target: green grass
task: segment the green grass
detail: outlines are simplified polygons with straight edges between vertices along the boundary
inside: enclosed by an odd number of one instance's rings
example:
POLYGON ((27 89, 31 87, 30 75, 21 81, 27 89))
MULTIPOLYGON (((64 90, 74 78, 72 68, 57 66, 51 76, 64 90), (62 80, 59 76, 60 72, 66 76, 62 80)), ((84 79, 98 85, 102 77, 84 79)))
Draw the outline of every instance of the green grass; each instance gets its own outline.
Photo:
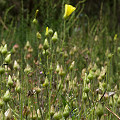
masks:
MULTIPOLYGON (((40 27, 39 20, 39 12, 35 19, 39 21, 37 23, 33 23, 34 18, 30 19, 28 13, 25 20, 23 14, 20 15, 21 20, 19 24, 13 20, 10 24, 7 24, 5 20, 3 20, 3 27, 0 31, 1 35, 0 44, 1 42, 0 49, 0 118, 4 120, 6 119, 10 120, 14 119, 15 120, 83 120, 81 119, 90 120, 118 120, 120 115, 119 108, 120 110, 120 94, 119 96, 120 88, 120 60, 119 26, 117 33, 114 27, 112 34, 109 26, 110 22, 107 15, 103 16, 103 4, 101 5, 100 14, 100 19, 89 18, 86 14, 82 14, 85 4, 79 2, 76 6, 76 11, 66 20, 63 19, 64 9, 64 5, 66 1, 60 4, 62 9, 58 21, 54 18, 54 14, 51 19, 49 17, 52 13, 49 14, 49 9, 53 9, 51 5, 52 5, 53 0, 47 8, 46 6, 45 13, 47 10, 46 18, 48 18, 40 27), (48 25, 48 32, 45 30, 48 25), (29 25, 27 24, 31 21, 29 25)), ((6 12, 5 18, 9 17, 9 12, 12 8, 11 6, 6 12)), ((22 13, 24 11, 22 2, 22 13)), ((41 11, 44 7, 42 5, 40 9, 41 11)), ((114 17, 115 15, 115 7, 114 9, 114 17)), ((55 10, 57 11, 57 7, 53 6, 56 8, 55 10)))

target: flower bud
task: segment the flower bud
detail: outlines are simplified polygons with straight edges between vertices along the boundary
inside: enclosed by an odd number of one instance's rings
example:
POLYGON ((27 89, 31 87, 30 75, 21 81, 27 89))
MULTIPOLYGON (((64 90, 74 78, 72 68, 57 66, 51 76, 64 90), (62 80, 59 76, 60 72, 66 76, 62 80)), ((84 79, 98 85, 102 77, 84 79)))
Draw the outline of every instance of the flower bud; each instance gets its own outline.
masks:
POLYGON ((42 54, 48 56, 49 54, 49 50, 43 50, 42 54))
POLYGON ((39 94, 41 91, 42 90, 38 87, 35 87, 34 89, 37 94, 39 94))
POLYGON ((8 81, 8 86, 11 86, 9 87, 13 86, 13 82, 11 76, 9 74, 8 81))
POLYGON ((36 35, 38 39, 41 39, 41 35, 38 31, 36 34, 36 35))
POLYGON ((18 43, 17 45, 16 43, 13 47, 14 50, 16 51, 19 47, 18 43))
POLYGON ((72 50, 71 49, 69 53, 72 57, 74 55, 74 51, 72 50))
POLYGON ((17 77, 14 73, 12 76, 12 79, 15 81, 17 81, 17 77))
POLYGON ((87 77, 86 82, 86 84, 89 84, 90 81, 87 77))
POLYGON ((31 67, 28 63, 26 67, 24 70, 25 73, 27 73, 31 72, 31 67))
POLYGON ((46 31, 45 36, 47 37, 52 35, 53 34, 53 30, 48 28, 49 27, 46 27, 46 31))
POLYGON ((59 110, 59 112, 56 112, 53 117, 54 119, 55 120, 60 120, 62 118, 62 114, 59 110))
POLYGON ((12 112, 11 109, 8 109, 5 113, 5 118, 6 120, 10 120, 12 116, 12 112))
POLYGON ((66 119, 69 115, 69 108, 68 103, 65 107, 63 114, 64 118, 66 119))
POLYGON ((31 42, 27 41, 25 47, 25 49, 27 49, 31 47, 30 43, 31 42))
POLYGON ((35 13, 35 19, 37 17, 39 10, 37 9, 35 13))
POLYGON ((87 85, 85 88, 84 86, 84 92, 87 93, 88 93, 90 89, 89 88, 87 85))
POLYGON ((20 93, 21 89, 20 81, 18 80, 17 79, 15 90, 17 93, 20 93))
POLYGON ((4 103, 3 99, 0 99, 0 109, 4 104, 4 103))
POLYGON ((18 70, 20 66, 19 65, 15 59, 13 67, 15 70, 18 70))
POLYGON ((44 50, 47 50, 49 48, 49 44, 47 39, 45 39, 43 46, 44 50))
POLYGON ((104 96, 105 100, 106 100, 110 97, 109 96, 106 92, 104 96))
POLYGON ((7 66, 9 65, 5 65, 5 72, 10 72, 11 71, 10 67, 7 66))
POLYGON ((53 105, 52 105, 50 110, 50 114, 52 117, 55 113, 55 110, 53 105))
POLYGON ((4 117, 3 112, 2 110, 0 113, 0 116, 1 120, 5 119, 4 118, 3 115, 4 117))
POLYGON ((48 36, 48 27, 46 27, 45 37, 46 36, 48 36))
POLYGON ((7 90, 3 97, 3 101, 6 102, 10 101, 10 94, 9 90, 7 90))
POLYGON ((37 119, 37 115, 35 110, 33 110, 33 115, 32 112, 30 116, 32 120, 36 120, 37 119))
POLYGON ((38 120, 41 120, 41 116, 40 111, 41 110, 37 109, 38 120))
POLYGON ((46 75, 45 82, 43 84, 44 87, 47 87, 49 84, 47 76, 46 75))
POLYGON ((57 32, 55 32, 52 38, 52 40, 55 44, 58 39, 58 37, 57 32))
POLYGON ((7 52, 7 44, 5 44, 1 51, 1 53, 5 55, 7 52))
POLYGON ((1 43, 3 44, 1 45, 5 45, 6 43, 4 39, 3 39, 1 43))
POLYGON ((28 52, 31 53, 33 52, 33 48, 31 46, 28 48, 28 52))
POLYGON ((58 63, 57 62, 56 72, 59 73, 60 69, 60 67, 58 63))
POLYGON ((0 66, 0 75, 2 75, 5 71, 5 69, 4 68, 0 66))
POLYGON ((93 67, 92 66, 92 70, 94 73, 97 69, 97 65, 95 63, 93 67))
POLYGON ((74 54, 77 50, 77 47, 75 45, 73 48, 74 54))
POLYGON ((41 43, 38 48, 40 49, 38 50, 43 50, 43 45, 41 43))
POLYGON ((60 51, 59 45, 58 47, 57 45, 56 53, 59 53, 60 51))
POLYGON ((101 82, 99 82, 99 90, 100 88, 103 92, 105 89, 103 86, 103 83, 101 82))
POLYGON ((52 62, 50 65, 50 71, 54 70, 53 69, 52 62))
POLYGON ((120 52, 120 47, 119 48, 118 46, 117 51, 120 52))
POLYGON ((73 82, 71 81, 69 81, 69 89, 71 90, 73 87, 73 82))
POLYGON ((88 79, 91 80, 93 79, 93 74, 90 72, 88 75, 88 79))
POLYGON ((10 51, 11 54, 14 54, 16 52, 14 48, 13 47, 10 51))
POLYGON ((87 100, 87 95, 84 91, 82 97, 82 98, 84 102, 87 100))
POLYGON ((66 50, 64 53, 64 58, 67 58, 68 56, 68 54, 66 50))
POLYGON ((64 72, 62 65, 59 71, 59 75, 62 76, 66 75, 65 74, 65 70, 64 72))
POLYGON ((53 30, 52 29, 48 29, 48 34, 50 37, 53 33, 53 30))
POLYGON ((1 52, 3 48, 3 47, 1 44, 0 49, 0 53, 3 53, 1 52))
POLYGON ((34 24, 37 24, 38 22, 36 18, 34 18, 33 21, 34 24))
POLYGON ((120 106, 120 94, 117 101, 117 102, 120 106))
POLYGON ((75 63, 75 61, 73 61, 70 66, 70 70, 73 70, 75 63))
POLYGON ((104 113, 103 108, 101 103, 98 103, 98 105, 96 109, 96 113, 99 118, 101 118, 101 117, 104 113))
POLYGON ((102 80, 101 74, 97 79, 101 82, 102 80))
POLYGON ((118 99, 118 95, 116 93, 113 97, 114 103, 116 103, 118 99))
MULTIPOLYGON (((30 108, 28 106, 24 106, 23 112, 23 116, 28 116, 30 113, 30 108)), ((32 106, 31 105, 31 107, 32 107, 32 106)))
POLYGON ((114 39, 114 41, 116 41, 118 36, 119 35, 115 34, 114 39))
POLYGON ((95 76, 98 77, 99 77, 100 73, 100 69, 97 69, 95 73, 95 76))
POLYGON ((70 81, 70 77, 69 73, 66 77, 66 80, 67 82, 70 81))
POLYGON ((104 89, 107 87, 107 84, 104 82, 103 81, 102 86, 104 89))
POLYGON ((114 54, 110 53, 108 55, 108 59, 111 59, 113 55, 114 54))
POLYGON ((11 54, 8 54, 5 59, 6 64, 7 63, 10 63, 11 59, 11 54))

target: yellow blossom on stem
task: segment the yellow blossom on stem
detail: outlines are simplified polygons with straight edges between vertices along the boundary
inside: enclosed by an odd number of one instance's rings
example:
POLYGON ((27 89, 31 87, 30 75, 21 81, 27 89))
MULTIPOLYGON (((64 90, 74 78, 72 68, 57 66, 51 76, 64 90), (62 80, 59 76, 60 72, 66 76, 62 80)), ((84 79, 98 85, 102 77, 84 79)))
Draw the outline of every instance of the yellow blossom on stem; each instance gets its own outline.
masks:
POLYGON ((46 31, 45 35, 48 36, 48 27, 46 27, 46 31))
POLYGON ((65 8, 64 19, 65 19, 69 16, 74 12, 76 8, 71 5, 65 4, 65 8))
POLYGON ((39 10, 37 9, 35 13, 35 19, 37 17, 39 10))

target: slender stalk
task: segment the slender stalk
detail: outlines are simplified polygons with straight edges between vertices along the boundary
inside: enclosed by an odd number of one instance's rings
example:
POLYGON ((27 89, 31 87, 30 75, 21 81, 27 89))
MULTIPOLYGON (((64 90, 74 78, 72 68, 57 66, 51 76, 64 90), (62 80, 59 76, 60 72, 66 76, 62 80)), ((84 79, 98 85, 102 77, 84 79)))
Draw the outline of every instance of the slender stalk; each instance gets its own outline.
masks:
POLYGON ((49 93, 49 120, 51 119, 50 115, 51 105, 51 100, 52 88, 52 71, 49 72, 51 72, 50 75, 50 80, 49 93))
POLYGON ((20 104, 21 106, 21 101, 20 97, 21 97, 19 92, 19 116, 21 116, 21 107, 20 104))
POLYGON ((20 101, 20 112, 21 120, 23 120, 23 115, 22 110, 23 112, 23 105, 22 96, 21 94, 20 101))
POLYGON ((66 34, 66 25, 65 27, 66 21, 64 19, 64 32, 63 30, 64 33, 62 45, 62 49, 63 48, 65 44, 66 34))
POLYGON ((1 93, 2 85, 2 75, 0 75, 0 95, 1 97, 1 93))
POLYGON ((41 116, 41 120, 44 120, 43 117, 42 111, 39 103, 39 94, 37 94, 37 102, 40 112, 41 116))
POLYGON ((106 109, 116 117, 117 117, 118 120, 120 120, 120 117, 112 111, 106 106, 105 107, 106 109))

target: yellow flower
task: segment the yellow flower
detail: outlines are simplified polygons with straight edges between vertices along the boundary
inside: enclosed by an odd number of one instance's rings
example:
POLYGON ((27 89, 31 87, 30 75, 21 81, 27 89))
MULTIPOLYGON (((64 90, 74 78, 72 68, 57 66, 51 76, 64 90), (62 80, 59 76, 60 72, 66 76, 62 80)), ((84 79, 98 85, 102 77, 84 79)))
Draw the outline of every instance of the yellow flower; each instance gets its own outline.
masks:
POLYGON ((45 35, 48 36, 48 27, 46 27, 46 30, 45 35))
POLYGON ((117 38, 117 34, 115 34, 114 39, 115 42, 117 38))
POLYGON ((54 31, 50 28, 46 27, 45 37, 46 35, 46 37, 51 36, 52 36, 53 32, 54 31))
POLYGON ((65 19, 69 16, 74 12, 76 8, 71 5, 65 4, 65 8, 64 19, 65 19))
POLYGON ((35 15, 35 19, 37 17, 39 10, 37 8, 35 15))

